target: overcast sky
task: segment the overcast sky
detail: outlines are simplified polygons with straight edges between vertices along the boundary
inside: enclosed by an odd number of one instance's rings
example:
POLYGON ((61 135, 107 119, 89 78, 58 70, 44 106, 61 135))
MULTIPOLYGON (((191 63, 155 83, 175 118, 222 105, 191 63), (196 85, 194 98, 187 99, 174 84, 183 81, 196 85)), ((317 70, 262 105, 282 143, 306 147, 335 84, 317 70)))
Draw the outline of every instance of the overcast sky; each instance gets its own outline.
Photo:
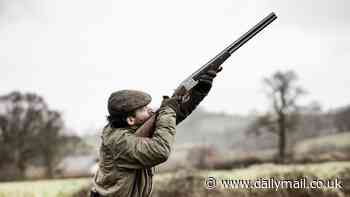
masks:
POLYGON ((171 95, 173 90, 186 76, 205 63, 273 10, 279 18, 241 48, 223 64, 224 70, 217 78, 213 89, 202 105, 206 110, 239 114, 246 114, 255 109, 262 111, 267 108, 267 101, 262 90, 262 78, 270 75, 277 70, 293 69, 299 75, 299 83, 310 93, 300 102, 306 104, 314 100, 318 101, 325 110, 344 105, 349 104, 350 92, 349 62, 350 56, 350 0, 306 0, 302 1, 272 0, 223 0, 219 1, 199 0, 189 1, 139 0, 117 1, 77 0, 73 1, 63 0, 0 0, 0 94, 6 94, 14 90, 37 93, 45 98, 50 107, 63 113, 67 126, 81 133, 89 129, 102 127, 105 123, 106 109, 106 102, 111 92, 122 89, 137 89, 149 92, 153 97, 152 106, 159 106, 161 95, 171 95))

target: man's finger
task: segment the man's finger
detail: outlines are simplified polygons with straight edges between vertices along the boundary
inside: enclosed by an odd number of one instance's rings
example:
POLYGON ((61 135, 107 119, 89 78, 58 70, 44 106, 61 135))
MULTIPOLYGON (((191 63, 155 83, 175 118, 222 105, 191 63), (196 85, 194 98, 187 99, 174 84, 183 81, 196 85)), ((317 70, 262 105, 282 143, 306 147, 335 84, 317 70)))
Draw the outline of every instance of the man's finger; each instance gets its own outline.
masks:
POLYGON ((218 73, 222 71, 223 67, 220 66, 217 70, 216 73, 218 73))

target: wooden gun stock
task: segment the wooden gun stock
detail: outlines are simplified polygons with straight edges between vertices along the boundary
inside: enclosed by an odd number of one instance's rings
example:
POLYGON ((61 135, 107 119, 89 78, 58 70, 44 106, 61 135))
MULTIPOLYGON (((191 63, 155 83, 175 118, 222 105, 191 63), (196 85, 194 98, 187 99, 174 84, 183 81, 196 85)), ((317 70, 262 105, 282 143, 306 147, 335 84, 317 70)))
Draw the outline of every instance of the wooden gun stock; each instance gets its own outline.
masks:
POLYGON ((155 130, 155 125, 157 114, 158 113, 154 113, 141 127, 140 126, 134 134, 140 137, 152 137, 155 130))

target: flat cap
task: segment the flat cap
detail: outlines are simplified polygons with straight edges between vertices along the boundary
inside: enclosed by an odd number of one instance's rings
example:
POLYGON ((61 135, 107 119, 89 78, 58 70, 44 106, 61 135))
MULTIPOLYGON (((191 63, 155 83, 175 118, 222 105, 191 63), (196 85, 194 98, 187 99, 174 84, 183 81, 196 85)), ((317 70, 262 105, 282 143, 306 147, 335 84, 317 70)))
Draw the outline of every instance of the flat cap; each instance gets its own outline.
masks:
POLYGON ((133 111, 141 107, 148 105, 151 101, 152 100, 151 96, 147 93, 141 91, 135 90, 121 90, 115 92, 111 94, 108 100, 108 111, 110 115, 120 115, 128 113, 133 111))

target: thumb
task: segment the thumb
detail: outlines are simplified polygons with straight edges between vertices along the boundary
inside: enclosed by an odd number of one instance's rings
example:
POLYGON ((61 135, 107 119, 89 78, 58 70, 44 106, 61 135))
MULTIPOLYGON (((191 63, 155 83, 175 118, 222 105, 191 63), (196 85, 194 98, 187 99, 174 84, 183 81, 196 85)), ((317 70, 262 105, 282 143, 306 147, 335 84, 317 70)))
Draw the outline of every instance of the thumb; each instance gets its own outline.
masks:
POLYGON ((217 70, 216 73, 218 73, 222 71, 223 67, 220 66, 217 70))

